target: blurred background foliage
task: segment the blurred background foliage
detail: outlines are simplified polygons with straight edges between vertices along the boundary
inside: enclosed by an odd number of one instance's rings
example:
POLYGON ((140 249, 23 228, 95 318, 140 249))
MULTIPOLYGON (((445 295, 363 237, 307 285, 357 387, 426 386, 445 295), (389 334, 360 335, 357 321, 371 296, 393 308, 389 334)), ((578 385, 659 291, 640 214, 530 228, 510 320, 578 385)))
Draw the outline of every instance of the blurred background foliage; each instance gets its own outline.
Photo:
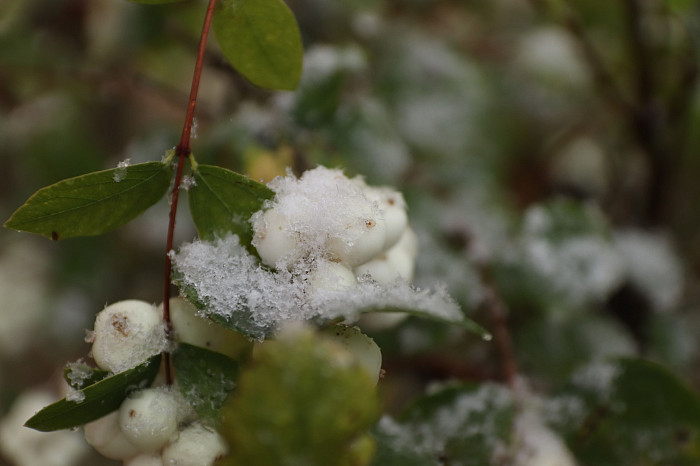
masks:
MULTIPOLYGON (((270 92, 254 88, 230 68, 211 39, 201 86, 193 148, 199 162, 217 164, 267 181, 291 166, 296 173, 319 164, 343 167, 349 175, 364 174, 370 183, 395 185, 407 197, 410 220, 421 240, 416 283, 421 286, 443 281, 468 314, 489 328, 493 326, 484 298, 493 290, 506 307, 519 370, 543 396, 564 385, 579 368, 611 356, 642 356, 658 361, 697 388, 700 384, 698 349, 700 290, 700 99, 698 77, 700 58, 700 4, 691 0, 290 0, 306 46, 304 72, 298 92, 270 92)), ((0 7, 0 215, 4 220, 38 188, 71 176, 115 166, 125 158, 134 163, 158 159, 178 142, 205 4, 195 0, 160 6, 139 5, 120 0, 4 0, 0 7)), ((59 380, 62 364, 85 354, 84 331, 104 304, 127 298, 160 300, 167 213, 164 201, 127 226, 102 237, 53 242, 6 230, 0 234, 0 414, 28 387, 59 380)), ((442 325, 409 319, 392 329, 367 321, 364 326, 383 348, 386 376, 380 384, 386 412, 398 414, 433 381, 457 380, 473 383, 504 380, 496 346, 442 325)), ((183 203, 177 228, 180 242, 195 236, 183 203)))

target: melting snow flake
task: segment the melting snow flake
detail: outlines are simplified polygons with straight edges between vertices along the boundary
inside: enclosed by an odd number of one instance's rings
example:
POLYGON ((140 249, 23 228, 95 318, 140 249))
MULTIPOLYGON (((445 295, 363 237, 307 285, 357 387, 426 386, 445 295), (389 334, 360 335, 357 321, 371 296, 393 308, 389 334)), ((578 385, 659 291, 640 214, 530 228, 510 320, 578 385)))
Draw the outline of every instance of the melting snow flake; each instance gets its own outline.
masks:
POLYGON ((132 161, 128 158, 123 161, 119 162, 114 172, 113 176, 113 180, 118 183, 123 180, 127 173, 127 167, 129 167, 132 161))

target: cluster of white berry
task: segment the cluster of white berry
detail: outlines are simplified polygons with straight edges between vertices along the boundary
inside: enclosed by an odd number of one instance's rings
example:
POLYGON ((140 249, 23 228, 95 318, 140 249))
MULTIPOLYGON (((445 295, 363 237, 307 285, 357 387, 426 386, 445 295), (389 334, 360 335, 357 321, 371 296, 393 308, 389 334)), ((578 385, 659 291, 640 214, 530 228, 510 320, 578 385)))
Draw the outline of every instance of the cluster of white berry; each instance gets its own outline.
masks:
POLYGON ((287 269, 301 276, 315 289, 344 289, 354 287, 358 280, 369 278, 381 284, 389 284, 399 280, 412 281, 417 245, 416 236, 408 224, 405 201, 400 193, 390 188, 368 186, 362 177, 348 178, 339 170, 318 167, 305 173, 298 179, 292 175, 277 178, 268 185, 277 195, 251 218, 254 232, 253 244, 264 264, 279 269, 287 269))
MULTIPOLYGON (((124 466, 202 466, 211 465, 227 451, 226 443, 216 431, 199 422, 191 407, 183 400, 176 387, 165 386, 156 379, 153 386, 135 391, 123 402, 118 410, 85 426, 85 437, 88 443, 105 457, 124 461, 124 466)), ((169 347, 161 309, 143 301, 127 300, 109 305, 97 315, 92 336, 92 356, 101 369, 117 373, 137 366, 169 347)), ((240 351, 242 337, 197 315, 195 306, 176 297, 170 301, 171 322, 177 340, 234 356, 240 351)))

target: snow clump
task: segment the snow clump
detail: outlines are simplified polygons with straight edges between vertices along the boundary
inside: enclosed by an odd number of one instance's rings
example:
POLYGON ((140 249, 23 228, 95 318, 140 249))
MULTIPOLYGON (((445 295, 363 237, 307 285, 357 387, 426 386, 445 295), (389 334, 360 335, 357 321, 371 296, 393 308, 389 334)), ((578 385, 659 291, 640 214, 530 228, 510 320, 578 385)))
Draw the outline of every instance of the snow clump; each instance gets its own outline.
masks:
POLYGON ((417 239, 409 225, 403 196, 392 188, 370 186, 360 177, 350 179, 340 170, 318 167, 297 178, 291 174, 276 178, 268 185, 277 195, 263 204, 263 209, 255 213, 250 219, 254 236, 252 242, 263 264, 245 249, 235 234, 212 241, 197 241, 183 245, 173 259, 179 285, 196 293, 196 297, 207 309, 206 313, 233 322, 242 331, 253 338, 264 338, 282 324, 291 321, 346 319, 355 320, 361 311, 380 308, 411 309, 454 321, 462 320, 462 312, 444 289, 422 290, 410 286, 417 249, 417 239))

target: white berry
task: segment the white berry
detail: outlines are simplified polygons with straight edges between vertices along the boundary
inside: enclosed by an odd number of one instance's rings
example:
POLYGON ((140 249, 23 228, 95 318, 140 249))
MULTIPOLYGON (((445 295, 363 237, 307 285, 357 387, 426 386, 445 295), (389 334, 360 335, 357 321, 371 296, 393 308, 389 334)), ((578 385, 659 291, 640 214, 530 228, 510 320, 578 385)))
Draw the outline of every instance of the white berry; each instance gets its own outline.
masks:
POLYGON ((357 277, 360 278, 368 276, 370 278, 380 284, 390 284, 402 278, 399 271, 389 259, 387 253, 383 253, 374 259, 355 268, 354 271, 357 277))
POLYGON ((407 226, 408 220, 405 202, 402 194, 390 188, 384 187, 375 187, 365 186, 363 190, 368 199, 378 204, 384 218, 386 225, 386 237, 384 246, 384 250, 391 248, 397 243, 407 226))
POLYGON ((98 366, 102 369, 117 373, 134 367, 142 363, 152 356, 161 352, 167 344, 166 334, 161 315, 154 306, 146 302, 137 300, 125 300, 110 305, 98 313, 94 326, 94 337, 92 349, 93 357, 98 366))
POLYGON ((417 243, 415 235, 411 229, 407 227, 399 240, 392 248, 368 262, 354 268, 354 272, 358 278, 368 276, 373 280, 380 284, 390 284, 400 279, 410 282, 414 279, 415 257, 417 250, 417 243))
POLYGON ((130 442, 121 430, 119 422, 119 412, 115 411, 84 426, 84 435, 87 443, 102 455, 109 459, 122 460, 137 455, 140 451, 138 447, 130 442))
POLYGON ((119 411, 119 419, 121 430, 127 438, 143 452, 152 452, 163 446, 175 433, 177 429, 178 399, 166 388, 149 388, 133 393, 121 405, 119 411))
POLYGON ((223 438, 215 431, 205 427, 200 424, 196 423, 189 426, 180 432, 176 440, 167 445, 163 451, 162 458, 163 465, 182 466, 209 466, 213 465, 215 461, 225 455, 228 448, 223 438))
POLYGON ((196 307, 184 298, 170 298, 169 304, 171 320, 176 339, 180 342, 219 352, 235 359, 239 359, 250 351, 252 344, 247 338, 236 332, 227 329, 199 315, 196 307))
POLYGON ((381 370, 382 356, 379 348, 372 338, 362 333, 358 327, 352 327, 341 325, 336 325, 326 329, 322 332, 332 340, 338 343, 350 352, 356 359, 358 363, 370 376, 376 383, 379 378, 381 370))
POLYGON ((329 239, 327 246, 328 253, 334 258, 353 267, 368 262, 383 250, 386 239, 386 224, 384 218, 378 215, 368 215, 357 218, 353 218, 352 222, 360 225, 350 224, 347 225, 347 230, 355 228, 359 232, 355 238, 349 240, 339 237, 334 237, 329 239))
POLYGON ((271 267, 276 267, 278 263, 283 259, 287 260, 291 262, 301 254, 297 233, 290 228, 289 222, 286 216, 275 209, 270 209, 259 215, 254 216, 252 222, 253 224, 254 236, 252 243, 255 247, 263 263, 271 267))
POLYGON ((341 263, 325 260, 317 260, 314 265, 314 268, 310 271, 306 277, 308 288, 312 292, 316 290, 341 291, 353 288, 357 286, 357 282, 353 273, 350 269, 341 263))

